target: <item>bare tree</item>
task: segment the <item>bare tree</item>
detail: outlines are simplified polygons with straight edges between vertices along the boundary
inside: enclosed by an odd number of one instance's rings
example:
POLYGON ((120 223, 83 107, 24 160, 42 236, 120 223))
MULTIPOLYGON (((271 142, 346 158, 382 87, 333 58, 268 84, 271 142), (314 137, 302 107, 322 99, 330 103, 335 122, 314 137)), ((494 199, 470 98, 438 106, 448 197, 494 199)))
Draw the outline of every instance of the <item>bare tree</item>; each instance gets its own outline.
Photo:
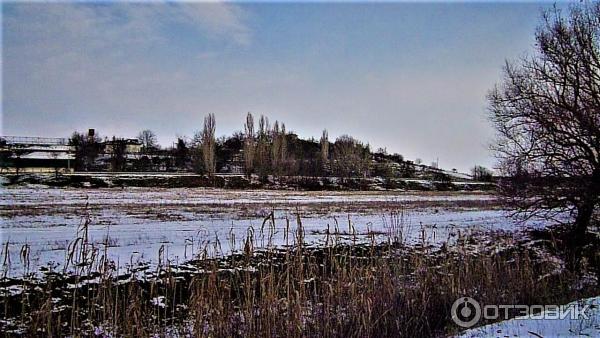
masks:
POLYGON ((109 141, 109 147, 111 162, 111 167, 112 171, 117 172, 126 170, 127 160, 127 144, 126 140, 121 138, 117 138, 113 136, 111 141, 109 141))
POLYGON ((280 168, 281 148, 281 141, 279 125, 278 121, 275 121, 272 131, 271 161, 273 168, 273 172, 279 172, 280 168))
POLYGON ((326 129, 324 129, 320 140, 320 152, 322 164, 325 166, 328 162, 329 156, 329 146, 328 133, 326 129))
POLYGON ((254 126, 254 119, 251 113, 247 113, 246 122, 244 126, 244 140, 243 149, 245 169, 247 175, 250 176, 254 169, 254 161, 256 144, 254 126))
POLYGON ((535 216, 554 218, 559 213, 570 212, 575 218, 575 239, 583 239, 599 201, 600 189, 600 44, 600 3, 572 6, 566 16, 556 8, 544 14, 542 23, 536 34, 536 48, 535 53, 516 62, 505 64, 503 80, 488 95, 491 120, 498 132, 498 139, 494 147, 499 157, 502 174, 511 177, 501 181, 499 191, 518 211, 520 215, 527 218, 535 216))
POLYGON ((288 154, 287 133, 285 123, 281 123, 281 132, 279 136, 280 138, 280 153, 281 171, 285 174, 287 174, 289 168, 288 167, 288 154))
POLYGON ((50 156, 53 160, 54 168, 55 178, 58 178, 59 173, 59 169, 61 166, 59 160, 58 162, 59 156, 60 155, 56 152, 52 152, 51 154, 50 152, 50 156))
POLYGON ((214 114, 211 113, 204 118, 204 123, 203 130, 201 135, 202 159, 203 157, 204 168, 208 175, 213 175, 216 171, 216 163, 215 159, 216 143, 215 133, 216 127, 216 122, 214 114))
POLYGON ((95 162, 102 149, 101 138, 94 132, 87 135, 78 132, 74 132, 69 140, 69 144, 75 149, 75 158, 74 169, 78 171, 87 171, 95 169, 95 162))
POLYGON ((197 173, 204 173, 204 167, 202 151, 202 131, 196 131, 194 134, 190 143, 190 157, 193 171, 197 173))
POLYGON ((260 116, 258 127, 257 144, 256 146, 255 161, 254 165, 260 177, 263 179, 267 177, 269 173, 271 168, 270 163, 270 155, 269 157, 270 149, 270 134, 269 136, 270 124, 268 118, 262 115, 260 116))
MULTIPOLYGON (((493 173, 487 168, 479 165, 476 165, 471 169, 471 173, 474 180, 479 181, 491 181, 493 177, 493 173)), ((456 169, 453 169, 453 172, 456 172, 456 169)))
POLYGON ((175 159, 175 166, 180 170, 185 169, 188 161, 188 158, 189 150, 185 140, 181 137, 178 137, 177 140, 176 146, 173 152, 175 159))
POLYGON ((366 146, 356 139, 347 135, 342 135, 336 139, 334 146, 334 167, 337 174, 343 178, 353 176, 366 176, 368 172, 368 162, 370 153, 369 146, 366 146))
POLYGON ((156 134, 152 131, 147 129, 140 132, 137 137, 140 142, 141 142, 142 150, 143 152, 147 152, 151 150, 156 149, 158 145, 157 138, 156 134))
POLYGON ((22 158, 26 153, 27 155, 27 150, 19 147, 12 151, 13 155, 13 161, 17 177, 18 175, 19 177, 20 169, 23 165, 22 162, 22 158))
POLYGON ((271 150, 271 160, 272 172, 278 175, 286 173, 287 155, 287 137, 285 125, 284 123, 281 123, 281 129, 279 126, 279 122, 276 120, 272 130, 271 137, 272 141, 271 150))

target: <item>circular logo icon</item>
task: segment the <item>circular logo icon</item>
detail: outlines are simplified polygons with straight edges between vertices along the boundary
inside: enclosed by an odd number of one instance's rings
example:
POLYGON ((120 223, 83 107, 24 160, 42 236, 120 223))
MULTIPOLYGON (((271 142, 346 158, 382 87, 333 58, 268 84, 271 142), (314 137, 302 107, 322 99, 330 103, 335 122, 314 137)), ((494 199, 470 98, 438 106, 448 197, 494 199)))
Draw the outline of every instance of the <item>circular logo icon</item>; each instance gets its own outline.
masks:
POLYGON ((477 301, 472 298, 468 297, 461 297, 456 300, 453 304, 451 310, 452 320, 458 325, 465 328, 468 328, 474 325, 480 320, 481 316, 481 309, 480 305, 477 301))

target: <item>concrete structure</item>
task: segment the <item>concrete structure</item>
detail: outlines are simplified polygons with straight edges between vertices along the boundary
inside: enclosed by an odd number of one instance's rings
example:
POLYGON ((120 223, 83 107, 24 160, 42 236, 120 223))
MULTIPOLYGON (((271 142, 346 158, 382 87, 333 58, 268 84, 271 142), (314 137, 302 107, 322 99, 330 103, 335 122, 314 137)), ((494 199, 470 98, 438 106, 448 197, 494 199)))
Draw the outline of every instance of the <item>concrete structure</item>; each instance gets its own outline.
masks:
POLYGON ((74 149, 68 143, 68 139, 60 138, 27 137, 15 136, 0 136, 0 172, 5 173, 36 172, 72 172, 72 165, 75 158, 74 153, 74 149))

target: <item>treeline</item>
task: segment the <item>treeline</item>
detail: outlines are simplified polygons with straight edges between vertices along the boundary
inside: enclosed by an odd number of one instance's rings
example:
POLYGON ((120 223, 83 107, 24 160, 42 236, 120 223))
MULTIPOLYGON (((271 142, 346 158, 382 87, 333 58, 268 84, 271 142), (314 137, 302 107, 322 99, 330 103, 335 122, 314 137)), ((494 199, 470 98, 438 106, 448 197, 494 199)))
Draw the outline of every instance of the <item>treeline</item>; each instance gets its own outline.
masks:
POLYGON ((368 144, 348 135, 343 135, 330 142, 327 130, 323 131, 320 139, 303 139, 293 132, 289 131, 284 123, 277 121, 271 123, 267 117, 262 115, 257 119, 248 112, 242 131, 236 132, 229 136, 216 137, 216 120, 214 114, 210 114, 205 117, 203 127, 190 140, 180 137, 172 147, 163 149, 158 145, 156 135, 150 130, 141 131, 136 139, 108 138, 103 139, 94 132, 85 133, 75 132, 70 139, 70 144, 75 148, 75 169, 81 171, 111 170, 116 171, 186 171, 212 175, 216 173, 243 173, 249 176, 254 174, 264 178, 270 175, 279 176, 313 176, 366 177, 375 176, 412 177, 414 173, 414 165, 398 154, 389 154, 383 149, 373 152, 368 144))
MULTIPOLYGON (((271 176, 301 176, 312 177, 333 176, 343 178, 360 177, 407 178, 419 177, 440 181, 449 181, 450 177, 436 166, 435 162, 430 166, 422 165, 418 158, 415 162, 406 160, 399 154, 388 154, 384 148, 372 151, 370 145, 348 135, 342 135, 331 141, 325 129, 320 138, 301 139, 293 132, 288 130, 284 122, 276 121, 272 124, 267 117, 262 115, 256 119, 253 114, 248 113, 244 122, 242 131, 235 132, 230 136, 216 137, 216 120, 214 114, 205 116, 202 128, 190 138, 178 137, 173 146, 164 149, 159 146, 155 133, 149 130, 142 130, 136 138, 130 139, 111 137, 102 139, 92 129, 87 134, 76 132, 70 137, 70 143, 75 150, 75 169, 79 171, 154 171, 193 172, 210 176, 219 173, 236 173, 248 176, 255 175, 262 179, 271 176)), ((481 166, 475 166, 470 173, 474 179, 482 181, 492 181, 492 172, 481 166)))

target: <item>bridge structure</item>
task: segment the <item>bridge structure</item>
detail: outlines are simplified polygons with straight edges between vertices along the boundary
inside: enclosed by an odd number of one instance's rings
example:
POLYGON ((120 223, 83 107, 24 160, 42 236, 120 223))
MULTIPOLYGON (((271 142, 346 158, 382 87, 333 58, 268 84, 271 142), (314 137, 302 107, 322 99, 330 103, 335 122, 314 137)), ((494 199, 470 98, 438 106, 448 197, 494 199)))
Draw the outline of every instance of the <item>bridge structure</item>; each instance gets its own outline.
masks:
POLYGON ((18 136, 0 136, 0 141, 4 142, 11 145, 68 145, 70 141, 66 138, 56 138, 40 137, 18 136))
POLYGON ((40 172, 57 171, 70 172, 74 158, 74 151, 73 147, 69 145, 69 140, 65 138, 31 137, 27 136, 0 136, 0 171, 5 172, 40 172))
POLYGON ((66 152, 71 151, 73 147, 69 145, 69 140, 65 138, 30 137, 20 136, 0 136, 0 147, 3 149, 16 149, 33 151, 52 152, 66 152))

